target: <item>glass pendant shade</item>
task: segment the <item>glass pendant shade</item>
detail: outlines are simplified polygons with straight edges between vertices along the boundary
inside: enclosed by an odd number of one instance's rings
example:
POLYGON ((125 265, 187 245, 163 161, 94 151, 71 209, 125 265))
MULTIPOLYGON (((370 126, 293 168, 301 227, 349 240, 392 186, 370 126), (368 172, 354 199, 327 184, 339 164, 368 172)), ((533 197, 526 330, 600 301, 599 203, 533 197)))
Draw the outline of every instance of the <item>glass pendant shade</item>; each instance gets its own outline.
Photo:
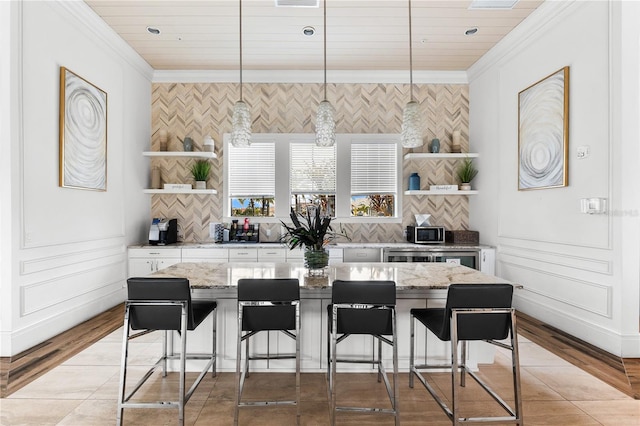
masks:
POLYGON ((335 129, 336 125, 334 115, 334 108, 327 100, 323 100, 318 107, 316 118, 316 145, 327 147, 335 145, 335 129))
POLYGON ((250 145, 251 133, 251 118, 248 106, 242 101, 237 101, 234 106, 232 118, 231 144, 236 147, 246 147, 250 145))
POLYGON ((421 116, 418 103, 414 101, 410 101, 405 107, 403 111, 403 116, 401 130, 401 143, 404 148, 415 148, 423 145, 423 138, 422 134, 423 130, 422 116, 421 116))

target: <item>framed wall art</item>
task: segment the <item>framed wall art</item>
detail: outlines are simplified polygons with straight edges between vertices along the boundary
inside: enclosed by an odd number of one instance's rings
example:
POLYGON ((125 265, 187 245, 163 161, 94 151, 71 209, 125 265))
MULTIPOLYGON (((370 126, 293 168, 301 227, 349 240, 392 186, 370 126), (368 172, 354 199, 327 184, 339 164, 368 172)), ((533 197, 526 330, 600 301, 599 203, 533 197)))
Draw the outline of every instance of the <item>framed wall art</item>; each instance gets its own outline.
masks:
POLYGON ((102 191, 107 190, 107 93, 71 71, 64 67, 60 67, 60 97, 59 142, 60 157, 59 186, 64 187, 102 191))
POLYGON ((569 67, 564 67, 523 90, 518 95, 519 100, 518 153, 519 158, 518 171, 518 190, 524 190, 563 187, 568 185, 569 87, 569 67))

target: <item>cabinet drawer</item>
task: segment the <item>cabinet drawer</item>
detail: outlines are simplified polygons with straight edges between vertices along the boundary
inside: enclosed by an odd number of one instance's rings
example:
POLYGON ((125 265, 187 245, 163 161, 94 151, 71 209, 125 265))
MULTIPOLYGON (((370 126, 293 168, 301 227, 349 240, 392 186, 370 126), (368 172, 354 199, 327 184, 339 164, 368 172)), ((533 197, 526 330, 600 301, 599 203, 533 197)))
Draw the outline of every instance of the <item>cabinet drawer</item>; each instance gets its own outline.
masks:
POLYGON ((259 248, 258 251, 258 261, 285 261, 286 257, 286 249, 282 248, 259 248))
POLYGON ((258 257, 258 250, 254 248, 243 249, 237 248, 230 248, 229 251, 229 261, 257 261, 258 257))
POLYGON ((228 249, 220 248, 183 248, 182 251, 182 258, 186 261, 190 261, 190 259, 204 259, 227 260, 229 256, 229 252, 228 249))
POLYGON ((343 262, 347 263, 350 262, 381 262, 381 249, 377 248, 345 248, 343 251, 343 262))
POLYGON ((160 258, 158 257, 176 258, 181 259, 181 248, 167 248, 161 247, 159 248, 137 248, 128 250, 128 254, 130 258, 160 258))

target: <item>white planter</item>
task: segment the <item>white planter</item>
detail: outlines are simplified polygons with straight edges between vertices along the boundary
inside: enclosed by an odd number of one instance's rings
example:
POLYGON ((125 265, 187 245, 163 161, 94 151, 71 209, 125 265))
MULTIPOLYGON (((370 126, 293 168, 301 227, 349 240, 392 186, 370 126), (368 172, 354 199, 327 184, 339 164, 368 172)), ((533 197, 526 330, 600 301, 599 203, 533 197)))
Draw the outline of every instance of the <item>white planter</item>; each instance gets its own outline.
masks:
POLYGON ((206 181, 196 181, 195 184, 195 189, 206 189, 206 181))

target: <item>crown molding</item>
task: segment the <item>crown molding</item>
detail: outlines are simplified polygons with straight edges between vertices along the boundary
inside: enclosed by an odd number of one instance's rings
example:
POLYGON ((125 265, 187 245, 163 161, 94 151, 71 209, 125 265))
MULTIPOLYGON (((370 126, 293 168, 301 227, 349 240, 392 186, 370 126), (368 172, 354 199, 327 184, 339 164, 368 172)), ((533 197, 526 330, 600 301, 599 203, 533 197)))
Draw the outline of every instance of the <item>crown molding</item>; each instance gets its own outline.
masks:
POLYGON ((111 28, 83 1, 56 0, 54 4, 64 9, 66 15, 72 17, 76 23, 75 27, 79 30, 84 32, 90 37, 95 37, 111 49, 113 53, 119 56, 147 79, 151 82, 153 75, 153 68, 128 44, 111 28))
POLYGON ((533 42, 542 34, 544 34, 549 26, 556 25, 568 14, 576 7, 582 6, 581 0, 568 0, 564 1, 546 1, 517 26, 499 42, 467 70, 468 81, 471 82, 478 78, 485 72, 497 64, 507 60, 525 49, 527 45, 533 42))
MULTIPOLYGON (((204 70, 154 70, 152 83, 239 83, 239 70, 208 71, 204 70)), ((371 70, 335 70, 328 72, 327 80, 329 84, 342 83, 386 83, 390 84, 397 83, 409 83, 409 71, 387 70, 383 71, 371 70)), ((243 83, 323 83, 323 70, 244 70, 243 75, 243 83)), ((467 72, 463 71, 413 71, 413 78, 415 84, 468 84, 467 72)))

